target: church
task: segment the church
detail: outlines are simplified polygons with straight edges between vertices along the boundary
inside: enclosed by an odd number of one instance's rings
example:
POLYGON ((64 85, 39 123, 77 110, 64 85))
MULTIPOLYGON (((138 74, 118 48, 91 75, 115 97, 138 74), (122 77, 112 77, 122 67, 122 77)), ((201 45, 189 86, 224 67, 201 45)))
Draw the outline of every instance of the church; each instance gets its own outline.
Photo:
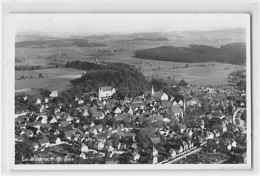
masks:
POLYGON ((116 92, 115 88, 110 87, 112 86, 108 86, 106 87, 100 87, 99 90, 99 100, 108 99, 106 98, 111 98, 114 93, 116 93, 116 92))
POLYGON ((156 101, 163 100, 168 100, 168 95, 165 93, 161 91, 157 92, 154 91, 154 87, 152 85, 151 95, 156 101))

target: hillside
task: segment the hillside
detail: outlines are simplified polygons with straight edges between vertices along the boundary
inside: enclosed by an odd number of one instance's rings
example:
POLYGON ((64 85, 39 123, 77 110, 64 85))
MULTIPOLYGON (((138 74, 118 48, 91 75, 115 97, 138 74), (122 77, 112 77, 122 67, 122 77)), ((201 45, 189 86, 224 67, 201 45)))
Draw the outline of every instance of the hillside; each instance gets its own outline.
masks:
MULTIPOLYGON (((142 73, 133 67, 127 64, 117 63, 102 65, 103 70, 99 68, 100 66, 98 65, 94 68, 93 68, 80 78, 73 80, 72 83, 74 85, 74 89, 70 90, 73 92, 88 92, 95 91, 99 89, 99 87, 106 86, 111 86, 116 88, 118 95, 123 96, 137 96, 150 88, 149 82, 145 78, 142 73)), ((82 64, 77 65, 79 69, 89 70, 88 67, 89 63, 77 61, 82 64), (85 68, 79 65, 87 65, 85 68)), ((77 68, 74 63, 73 68, 77 68)), ((70 65, 67 66, 70 67, 70 65)))
POLYGON ((165 38, 159 37, 161 38, 136 38, 132 40, 134 41, 169 41, 167 40, 169 39, 165 38))
POLYGON ((182 47, 166 46, 148 49, 136 51, 135 53, 135 57, 143 59, 160 60, 164 61, 181 62, 193 63, 200 62, 218 62, 236 64, 241 65, 245 64, 246 60, 246 47, 245 43, 229 43, 231 44, 224 45, 219 48, 211 47, 213 46, 201 45, 189 45, 189 47, 182 47))
POLYGON ((89 41, 84 39, 57 39, 53 40, 40 40, 24 41, 16 42, 15 45, 16 48, 25 47, 42 48, 59 47, 75 46, 80 47, 101 47, 106 46, 105 44, 101 43, 89 43, 89 41))

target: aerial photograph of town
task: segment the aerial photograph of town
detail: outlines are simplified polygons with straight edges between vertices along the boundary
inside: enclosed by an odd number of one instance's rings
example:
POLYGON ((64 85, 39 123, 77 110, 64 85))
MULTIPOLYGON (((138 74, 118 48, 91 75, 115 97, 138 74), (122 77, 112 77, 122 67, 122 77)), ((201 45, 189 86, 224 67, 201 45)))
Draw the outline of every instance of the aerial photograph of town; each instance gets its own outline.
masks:
POLYGON ((248 154, 249 128, 247 112, 247 104, 250 99, 247 94, 248 67, 247 42, 247 26, 250 19, 244 14, 114 14, 20 14, 16 16, 15 55, 15 113, 14 122, 15 136, 15 164, 170 164, 199 164, 248 164, 248 154))

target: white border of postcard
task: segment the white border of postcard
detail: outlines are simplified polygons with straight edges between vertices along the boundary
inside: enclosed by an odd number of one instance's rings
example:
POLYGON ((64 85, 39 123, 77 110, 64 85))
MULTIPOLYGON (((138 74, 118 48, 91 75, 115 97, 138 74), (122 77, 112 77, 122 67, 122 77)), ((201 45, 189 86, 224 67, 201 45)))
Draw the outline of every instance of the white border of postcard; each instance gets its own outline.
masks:
MULTIPOLYGON (((99 169, 108 170, 131 170, 135 169, 142 170, 154 169, 158 170, 181 169, 250 169, 252 166, 252 154, 251 156, 252 145, 251 140, 252 136, 251 132, 253 132, 251 128, 255 124, 251 124, 251 118, 248 121, 248 132, 247 136, 249 140, 247 144, 248 152, 248 157, 247 164, 224 164, 218 165, 214 164, 192 165, 137 165, 82 165, 78 164, 68 165, 14 165, 14 158, 14 135, 13 131, 14 127, 14 118, 12 118, 14 114, 14 73, 14 43, 14 27, 12 21, 12 13, 43 12, 46 8, 50 12, 62 13, 78 12, 96 12, 100 13, 115 12, 128 12, 132 13, 137 12, 181 12, 185 11, 185 4, 168 4, 172 6, 165 7, 162 3, 158 6, 162 7, 162 11, 157 9, 158 4, 149 4, 145 9, 137 5, 139 4, 133 4, 128 7, 124 5, 113 7, 113 3, 107 6, 104 4, 94 4, 96 5, 90 4, 84 8, 79 4, 78 5, 68 4, 62 4, 60 9, 57 5, 51 6, 53 5, 43 4, 33 5, 29 7, 25 4, 14 4, 8 5, 4 8, 3 45, 3 52, 4 54, 2 67, 3 71, 3 102, 2 107, 4 115, 2 132, 6 135, 4 139, 5 142, 3 147, 5 151, 3 154, 3 158, 8 159, 5 163, 11 170, 101 170, 99 169), (176 8, 180 7, 181 11, 176 8)), ((253 117, 251 110, 251 81, 251 54, 250 27, 250 14, 243 11, 248 17, 248 26, 246 30, 247 38, 247 108, 248 106, 247 115, 248 117, 253 117)), ((203 13, 208 6, 213 4, 203 5, 202 3, 202 9, 204 8, 203 13)), ((198 8, 195 3, 195 13, 198 8)), ((219 10, 220 14, 224 11, 219 10)), ((222 6, 216 6, 217 9, 222 6)), ((193 7, 189 7, 190 11, 193 7)), ((192 4, 188 6, 192 6, 192 4)))

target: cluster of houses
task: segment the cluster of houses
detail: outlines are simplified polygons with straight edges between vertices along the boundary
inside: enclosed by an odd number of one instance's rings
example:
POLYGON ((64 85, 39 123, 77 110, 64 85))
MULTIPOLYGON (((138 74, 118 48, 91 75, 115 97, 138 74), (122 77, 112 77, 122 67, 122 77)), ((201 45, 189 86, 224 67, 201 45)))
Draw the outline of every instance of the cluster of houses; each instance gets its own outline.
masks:
MULTIPOLYGON (((222 114, 217 117, 221 123, 220 128, 208 129, 205 125, 205 121, 215 118, 210 114, 201 116, 198 125, 190 128, 185 124, 184 119, 185 107, 201 107, 200 101, 195 97, 190 96, 182 100, 177 101, 173 98, 169 99, 168 95, 162 91, 156 92, 152 89, 150 98, 139 97, 135 98, 129 98, 127 97, 123 100, 116 100, 111 98, 116 91, 113 87, 101 87, 98 91, 98 97, 91 96, 87 98, 81 97, 75 97, 74 102, 77 106, 72 110, 77 112, 73 115, 62 111, 62 102, 59 102, 58 107, 54 109, 54 113, 50 114, 48 104, 53 98, 58 97, 58 91, 53 91, 48 97, 38 98, 35 103, 39 106, 39 113, 27 111, 16 115, 15 122, 15 138, 16 142, 31 141, 32 152, 38 154, 43 153, 53 147, 63 144, 69 145, 73 147, 77 147, 79 151, 76 156, 81 159, 86 160, 90 157, 98 156, 113 158, 123 153, 131 151, 132 155, 132 163, 138 163, 141 156, 136 135, 133 129, 144 128, 144 124, 150 124, 155 126, 154 131, 150 139, 153 146, 152 158, 152 163, 159 163, 158 158, 160 151, 158 147, 162 141, 167 141, 172 148, 168 151, 169 157, 174 158, 186 152, 186 153, 202 145, 208 144, 207 150, 212 152, 226 149, 230 151, 237 147, 237 143, 244 145, 243 141, 238 142, 235 137, 239 133, 233 124, 231 118, 222 114), (180 131, 174 131, 169 124, 174 121, 178 123, 180 131), (226 138, 223 134, 228 134, 226 138)), ((197 90, 198 94, 202 94, 209 99, 214 96, 218 97, 214 89, 204 89, 203 91, 197 90)), ((214 97, 212 102, 216 103, 214 97)), ((230 102, 225 103, 230 104, 230 102)))

